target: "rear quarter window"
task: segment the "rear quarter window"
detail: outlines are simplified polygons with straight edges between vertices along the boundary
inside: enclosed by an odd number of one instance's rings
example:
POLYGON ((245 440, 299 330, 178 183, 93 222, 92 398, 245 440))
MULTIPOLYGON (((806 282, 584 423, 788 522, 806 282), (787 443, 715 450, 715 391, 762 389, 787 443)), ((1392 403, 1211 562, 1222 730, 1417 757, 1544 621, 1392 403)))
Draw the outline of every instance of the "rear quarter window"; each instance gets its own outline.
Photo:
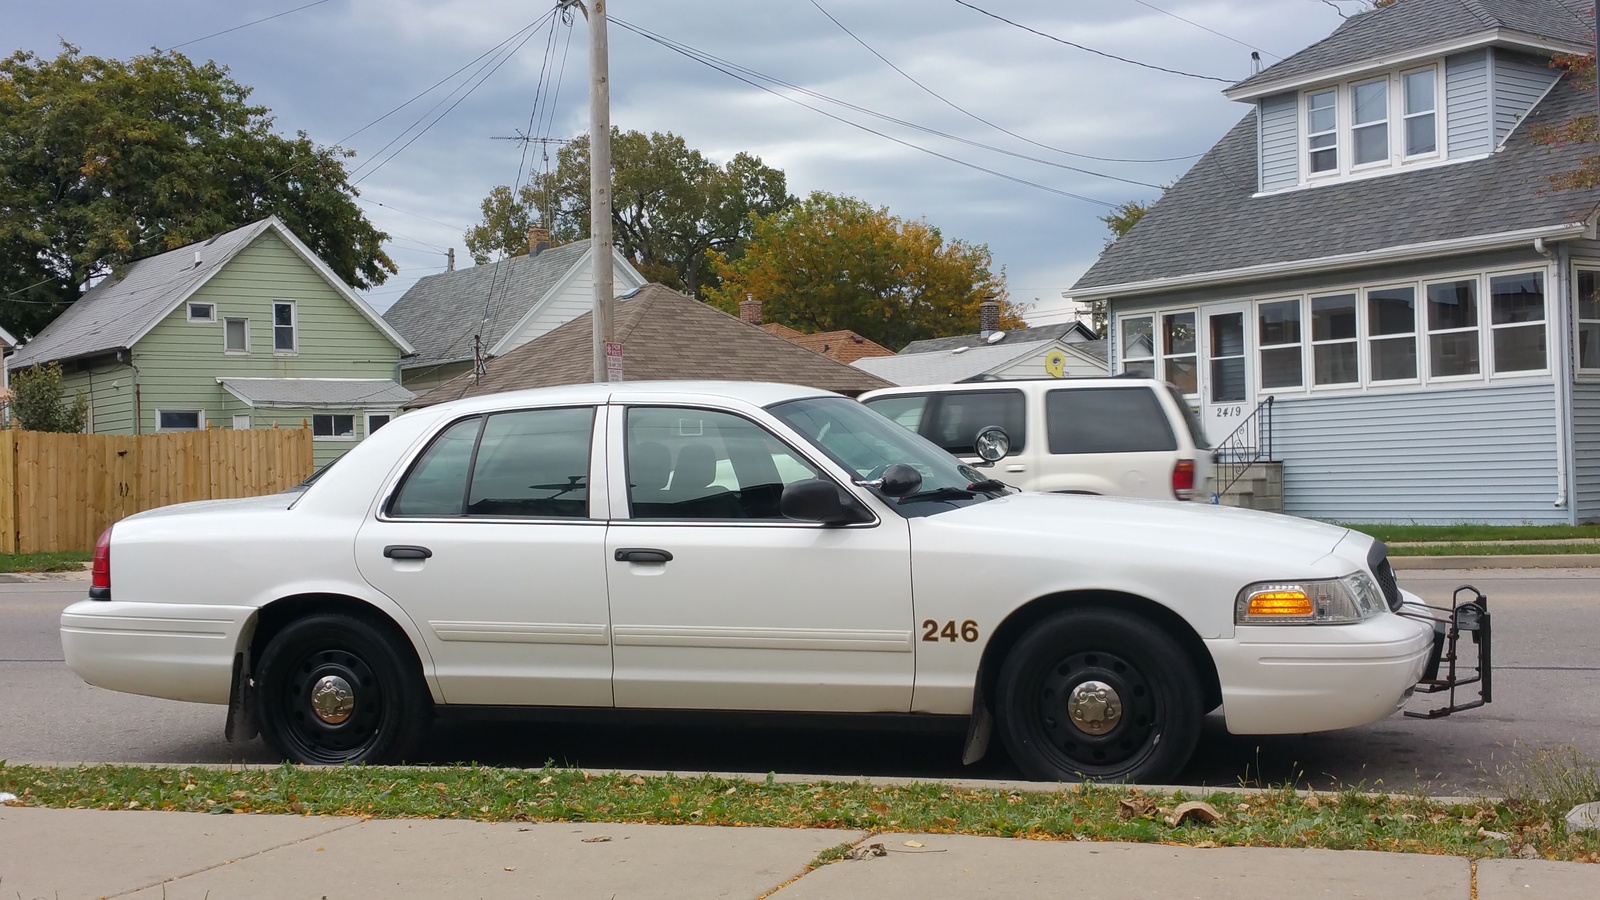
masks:
POLYGON ((949 453, 972 456, 977 435, 984 427, 999 426, 1005 430, 1010 440, 1012 456, 1024 449, 1026 436, 1025 400, 1022 391, 1002 390, 981 391, 939 394, 929 421, 920 432, 949 453))
POLYGON ((1087 388, 1048 391, 1046 395, 1047 438, 1050 454, 1169 452, 1178 450, 1177 440, 1160 401, 1150 389, 1142 387, 1121 388, 1087 388))

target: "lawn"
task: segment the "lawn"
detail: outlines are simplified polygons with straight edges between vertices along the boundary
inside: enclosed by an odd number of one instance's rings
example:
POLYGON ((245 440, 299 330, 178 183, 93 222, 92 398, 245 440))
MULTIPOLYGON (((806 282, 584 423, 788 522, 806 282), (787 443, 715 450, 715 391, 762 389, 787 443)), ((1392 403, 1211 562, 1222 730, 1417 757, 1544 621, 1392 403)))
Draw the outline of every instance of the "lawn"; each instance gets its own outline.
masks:
POLYGON ((0 572, 6 573, 21 572, 55 572, 80 570, 92 557, 92 553, 85 551, 63 551, 20 554, 0 554, 0 572))
POLYGON ((1527 525, 1505 526, 1464 524, 1446 525, 1411 525, 1347 523, 1335 523, 1372 536, 1390 544, 1406 542, 1446 542, 1503 541, 1534 542, 1579 539, 1600 540, 1600 525, 1549 525, 1543 526, 1527 525))

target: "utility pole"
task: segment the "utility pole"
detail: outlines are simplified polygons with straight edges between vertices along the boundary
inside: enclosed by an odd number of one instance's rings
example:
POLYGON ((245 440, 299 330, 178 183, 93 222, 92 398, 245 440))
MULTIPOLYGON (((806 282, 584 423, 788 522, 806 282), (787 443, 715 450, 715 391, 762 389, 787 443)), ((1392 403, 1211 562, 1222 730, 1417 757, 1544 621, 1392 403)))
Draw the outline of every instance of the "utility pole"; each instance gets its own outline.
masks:
MULTIPOLYGON (((588 0, 587 6, 580 0, 560 0, 561 9, 577 7, 584 12, 590 31, 590 130, 591 204, 591 254, 593 270, 593 377, 596 382, 608 381, 607 352, 613 342, 611 314, 614 274, 612 262, 612 198, 610 188, 611 164, 606 0, 588 0)), ((621 381, 621 372, 619 368, 614 377, 621 381)))

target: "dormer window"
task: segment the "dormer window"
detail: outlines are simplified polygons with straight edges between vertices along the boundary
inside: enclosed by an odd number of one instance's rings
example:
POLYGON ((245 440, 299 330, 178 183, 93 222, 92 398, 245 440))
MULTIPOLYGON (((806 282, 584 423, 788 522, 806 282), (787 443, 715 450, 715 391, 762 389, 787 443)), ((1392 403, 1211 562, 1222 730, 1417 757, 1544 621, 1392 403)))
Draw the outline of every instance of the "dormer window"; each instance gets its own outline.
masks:
POLYGON ((1404 98, 1404 117, 1405 157, 1413 157, 1435 154, 1438 150, 1436 73, 1432 67, 1406 73, 1402 77, 1402 87, 1404 98))
POLYGON ((1307 95, 1307 129, 1310 160, 1310 172, 1315 173, 1336 172, 1339 166, 1337 145, 1338 141, 1338 120, 1337 107, 1338 91, 1334 89, 1321 91, 1307 95))
POLYGON ((1388 106, 1389 80, 1383 79, 1355 84, 1352 88, 1353 123, 1352 127, 1354 162, 1355 167, 1387 163, 1390 155, 1390 145, 1388 129, 1388 106))
POLYGON ((1438 110, 1439 106, 1437 66, 1430 66, 1311 90, 1301 94, 1304 129, 1303 161, 1308 181, 1344 175, 1362 174, 1440 157, 1438 110), (1342 156, 1339 151, 1342 144, 1350 149, 1342 156))

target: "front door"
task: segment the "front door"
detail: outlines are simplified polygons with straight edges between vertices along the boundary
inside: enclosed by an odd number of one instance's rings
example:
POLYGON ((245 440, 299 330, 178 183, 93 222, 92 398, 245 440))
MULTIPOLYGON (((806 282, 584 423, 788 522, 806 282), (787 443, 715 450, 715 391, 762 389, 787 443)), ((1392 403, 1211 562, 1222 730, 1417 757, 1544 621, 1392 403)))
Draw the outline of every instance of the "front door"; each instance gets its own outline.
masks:
POLYGON ((1206 435, 1213 446, 1218 445, 1238 428, 1240 422, 1254 410, 1253 394, 1249 369, 1250 351, 1250 304, 1243 303, 1211 307, 1202 311, 1204 355, 1200 384, 1201 416, 1206 435))
POLYGON ((860 526, 830 527, 787 519, 778 510, 784 485, 825 475, 802 454, 755 421, 727 412, 684 407, 613 407, 610 430, 626 437, 612 442, 613 513, 626 510, 629 518, 614 518, 607 535, 606 560, 612 617, 615 701, 618 707, 874 712, 909 711, 914 674, 909 527, 897 516, 860 526))

